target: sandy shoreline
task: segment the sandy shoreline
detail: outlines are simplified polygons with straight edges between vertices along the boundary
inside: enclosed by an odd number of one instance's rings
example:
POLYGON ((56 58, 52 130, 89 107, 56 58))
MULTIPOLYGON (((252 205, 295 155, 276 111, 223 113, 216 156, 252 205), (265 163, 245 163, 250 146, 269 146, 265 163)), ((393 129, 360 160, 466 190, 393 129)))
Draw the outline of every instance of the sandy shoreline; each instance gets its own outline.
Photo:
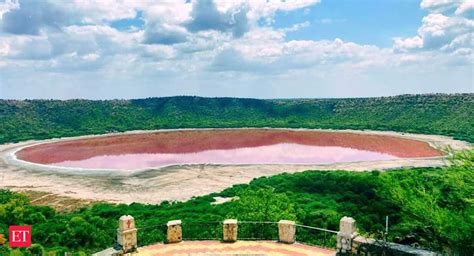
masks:
MULTIPOLYGON (((274 175, 280 173, 287 172, 291 173, 307 170, 331 170, 340 169, 354 171, 395 168, 405 166, 440 166, 445 164, 442 157, 402 159, 384 161, 343 163, 324 165, 236 165, 232 166, 216 165, 194 165, 172 166, 154 170, 149 170, 126 176, 108 175, 104 172, 102 176, 90 175, 84 175, 78 176, 48 168, 33 168, 27 165, 12 165, 8 158, 14 152, 23 147, 52 141, 99 137, 105 135, 94 135, 41 141, 29 141, 13 144, 0 145, 0 187, 18 191, 30 190, 47 192, 58 195, 81 199, 129 203, 133 202, 156 203, 166 200, 185 200, 192 197, 220 191, 235 184, 246 183, 257 177, 274 175)), ((470 144, 444 136, 405 134, 393 132, 365 131, 339 130, 321 130, 323 131, 386 135, 423 141, 438 149, 442 149, 448 146, 455 150, 469 148, 470 144)), ((143 132, 157 132, 155 131, 132 131, 124 134, 131 134, 143 132)))

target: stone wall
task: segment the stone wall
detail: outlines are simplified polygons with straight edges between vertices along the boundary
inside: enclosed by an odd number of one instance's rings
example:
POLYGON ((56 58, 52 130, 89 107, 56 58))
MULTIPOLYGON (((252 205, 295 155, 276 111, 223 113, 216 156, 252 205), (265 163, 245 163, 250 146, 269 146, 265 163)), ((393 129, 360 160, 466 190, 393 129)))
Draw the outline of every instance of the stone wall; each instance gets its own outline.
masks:
POLYGON ((358 255, 369 255, 373 256, 380 255, 396 255, 405 256, 416 255, 431 256, 442 255, 437 253, 425 250, 415 248, 405 245, 382 241, 369 238, 366 238, 362 236, 356 236, 352 242, 352 253, 358 255))
MULTIPOLYGON (((369 255, 373 256, 378 255, 439 255, 433 252, 413 248, 409 246, 380 241, 373 239, 363 237, 357 233, 356 222, 352 217, 343 217, 340 221, 339 231, 337 233, 337 255, 369 255)), ((137 250, 137 230, 133 216, 128 215, 120 217, 117 232, 117 247, 108 249, 96 254, 102 256, 119 255, 123 255, 137 250)), ((293 244, 296 240, 296 225, 294 221, 284 220, 278 221, 278 241, 282 243, 286 243, 293 244)), ((223 233, 222 242, 236 242, 238 239, 238 220, 234 219, 227 219, 222 224, 223 233)), ((180 243, 182 240, 182 225, 181 220, 175 220, 167 222, 167 243, 180 243)), ((324 230, 330 232, 336 231, 324 230)))
POLYGON ((360 235, 358 235, 356 227, 356 221, 350 217, 343 217, 340 221, 340 230, 337 235, 337 255, 365 255, 369 256, 386 255, 419 255, 434 256, 439 254, 426 250, 418 249, 405 245, 404 245, 382 241, 364 237, 360 235))

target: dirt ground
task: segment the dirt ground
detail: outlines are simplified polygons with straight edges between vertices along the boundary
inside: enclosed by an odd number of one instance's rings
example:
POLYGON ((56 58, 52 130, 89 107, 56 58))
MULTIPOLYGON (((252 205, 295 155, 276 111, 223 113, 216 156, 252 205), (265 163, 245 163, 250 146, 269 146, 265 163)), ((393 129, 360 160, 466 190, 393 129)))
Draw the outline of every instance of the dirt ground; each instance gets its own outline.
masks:
POLYGON ((27 196, 30 200, 31 204, 36 205, 47 205, 53 208, 58 212, 70 212, 82 207, 90 205, 97 201, 93 200, 80 199, 64 196, 59 196, 59 195, 47 192, 27 190, 23 190, 22 193, 27 196))
MULTIPOLYGON (((0 145, 0 188, 7 188, 14 191, 27 191, 34 203, 51 205, 61 210, 69 210, 80 205, 86 205, 92 201, 105 201, 115 203, 130 203, 134 202, 151 203, 158 203, 165 200, 186 200, 192 197, 220 191, 235 184, 248 183, 254 178, 264 176, 269 176, 285 172, 291 173, 307 170, 346 170, 351 171, 382 170, 401 167, 441 166, 446 163, 443 157, 412 158, 381 161, 342 163, 325 165, 191 165, 173 166, 133 173, 129 175, 96 171, 80 172, 80 176, 75 170, 60 170, 44 166, 20 164, 11 160, 11 154, 20 148, 38 143, 41 141, 29 141, 20 143, 0 145)), ((470 148, 469 144, 461 141, 457 141, 445 136, 405 134, 391 132, 359 131, 334 131, 357 134, 386 135, 427 142, 431 146, 437 149, 443 149, 449 146, 455 150, 470 148)), ((126 134, 137 134, 145 131, 133 131, 126 134)), ((81 138, 93 138, 101 136, 82 136, 81 138)))

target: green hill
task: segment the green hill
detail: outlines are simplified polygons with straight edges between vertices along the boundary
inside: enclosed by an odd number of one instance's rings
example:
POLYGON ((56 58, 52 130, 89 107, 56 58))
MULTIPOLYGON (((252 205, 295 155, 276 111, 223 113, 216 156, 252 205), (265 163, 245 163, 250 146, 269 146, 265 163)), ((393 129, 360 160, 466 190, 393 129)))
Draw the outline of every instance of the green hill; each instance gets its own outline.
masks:
POLYGON ((449 135, 472 142, 474 141, 474 94, 458 94, 454 95, 434 94, 432 95, 406 95, 390 97, 334 99, 290 99, 268 100, 233 98, 206 98, 185 96, 131 100, 107 100, 103 101, 81 100, 69 100, 65 101, 53 100, 0 100, 0 143, 20 141, 30 139, 40 139, 142 129, 196 128, 203 127, 283 127, 391 130, 405 132, 449 135))

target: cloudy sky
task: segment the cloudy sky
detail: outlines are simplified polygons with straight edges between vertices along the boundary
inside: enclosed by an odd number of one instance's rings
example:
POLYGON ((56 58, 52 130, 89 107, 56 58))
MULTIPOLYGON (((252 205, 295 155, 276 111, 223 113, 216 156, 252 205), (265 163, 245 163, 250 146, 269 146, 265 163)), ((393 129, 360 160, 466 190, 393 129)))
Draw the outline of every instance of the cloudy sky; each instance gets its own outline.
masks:
POLYGON ((269 98, 318 97, 350 97, 443 92, 473 92, 474 0, 283 0, 195 0, 191 1, 101 0, 0 0, 0 98, 87 98, 91 99, 136 98, 179 95, 223 96, 269 98))

